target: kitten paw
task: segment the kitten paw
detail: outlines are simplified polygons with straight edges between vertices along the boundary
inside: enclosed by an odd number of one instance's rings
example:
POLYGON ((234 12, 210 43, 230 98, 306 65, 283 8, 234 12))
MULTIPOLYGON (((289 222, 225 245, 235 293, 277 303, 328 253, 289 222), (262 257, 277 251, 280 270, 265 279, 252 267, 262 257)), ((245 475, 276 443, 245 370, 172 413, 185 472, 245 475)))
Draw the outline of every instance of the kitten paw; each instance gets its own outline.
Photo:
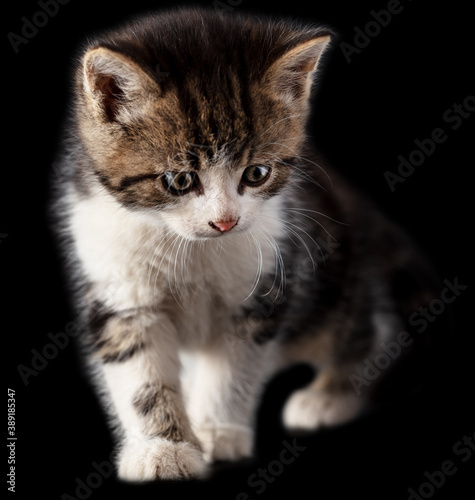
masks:
POLYGON ((337 394, 332 394, 321 391, 304 389, 295 392, 289 399, 284 407, 283 416, 284 425, 290 430, 299 431, 312 431, 321 427, 339 425, 348 422, 357 416, 360 412, 363 406, 363 400, 353 393, 349 392, 337 394))
POLYGON ((121 451, 119 456, 118 473, 119 478, 128 481, 172 480, 187 479, 203 476, 205 469, 205 464, 202 453, 193 444, 186 442, 175 442, 159 438, 155 438, 148 440, 142 440, 126 444, 121 451))
POLYGON ((201 443, 204 453, 204 457, 207 462, 219 460, 236 460, 244 458, 248 458, 252 456, 253 440, 253 433, 251 429, 244 427, 224 426, 222 427, 203 427, 196 429, 195 433, 201 443))

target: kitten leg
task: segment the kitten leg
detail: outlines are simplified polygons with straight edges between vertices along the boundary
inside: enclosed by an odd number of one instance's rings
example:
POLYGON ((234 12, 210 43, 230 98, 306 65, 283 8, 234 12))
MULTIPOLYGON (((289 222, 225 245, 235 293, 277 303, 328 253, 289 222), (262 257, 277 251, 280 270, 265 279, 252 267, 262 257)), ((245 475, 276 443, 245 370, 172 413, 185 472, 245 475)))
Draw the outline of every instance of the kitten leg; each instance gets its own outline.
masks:
POLYGON ((194 385, 190 393, 187 406, 195 433, 201 442, 206 460, 233 460, 252 456, 254 433, 253 427, 255 410, 265 381, 274 364, 274 346, 270 343, 264 346, 257 345, 251 339, 230 344, 221 341, 194 356, 195 366, 193 371, 194 385))
POLYGON ((204 463, 199 443, 192 432, 183 404, 179 379, 179 365, 174 330, 166 318, 148 317, 144 313, 134 314, 109 313, 95 318, 96 328, 93 332, 94 339, 92 356, 99 367, 109 393, 109 399, 123 431, 123 438, 118 455, 118 474, 122 479, 129 480, 179 479, 198 476, 204 472, 204 463))
POLYGON ((366 398, 362 395, 357 394, 350 381, 351 370, 331 366, 322 370, 308 386, 293 393, 285 405, 283 413, 283 420, 286 428, 296 431, 312 431, 324 426, 339 425, 351 421, 365 408, 366 398))
POLYGON ((365 361, 375 360, 380 354, 388 358, 382 346, 391 344, 396 334, 404 329, 403 325, 397 315, 389 312, 373 312, 367 322, 374 327, 373 333, 368 326, 368 333, 359 342, 349 341, 340 340, 337 344, 339 349, 338 356, 335 355, 335 336, 330 329, 296 346, 296 350, 291 355, 293 359, 307 362, 318 368, 317 376, 308 386, 292 394, 284 407, 283 418, 284 423, 289 429, 311 431, 323 426, 339 425, 350 421, 358 416, 373 403, 373 397, 378 381, 374 379, 369 380, 366 376, 367 365, 365 361), (327 361, 336 358, 341 361, 327 361))

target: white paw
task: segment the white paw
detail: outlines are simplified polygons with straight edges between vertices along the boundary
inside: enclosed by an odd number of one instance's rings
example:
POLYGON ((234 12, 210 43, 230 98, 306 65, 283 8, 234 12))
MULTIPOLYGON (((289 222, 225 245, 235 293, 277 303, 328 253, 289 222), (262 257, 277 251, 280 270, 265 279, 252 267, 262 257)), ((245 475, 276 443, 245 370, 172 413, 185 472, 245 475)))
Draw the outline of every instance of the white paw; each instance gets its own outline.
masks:
POLYGON ((175 442, 160 438, 154 438, 147 440, 136 440, 126 443, 119 454, 118 474, 120 478, 129 481, 142 481, 162 479, 167 480, 188 479, 202 476, 205 471, 205 464, 202 453, 193 444, 186 442, 175 442))
POLYGON ((217 460, 236 460, 252 456, 253 440, 253 434, 251 429, 245 427, 231 426, 202 427, 195 430, 195 433, 201 443, 204 453, 205 460, 209 462, 217 460))
POLYGON ((363 406, 363 400, 353 393, 347 392, 340 394, 330 394, 312 389, 308 390, 304 389, 295 392, 289 399, 284 407, 283 416, 283 420, 287 429, 309 431, 320 428, 318 427, 337 425, 345 423, 356 417, 360 412, 363 406))

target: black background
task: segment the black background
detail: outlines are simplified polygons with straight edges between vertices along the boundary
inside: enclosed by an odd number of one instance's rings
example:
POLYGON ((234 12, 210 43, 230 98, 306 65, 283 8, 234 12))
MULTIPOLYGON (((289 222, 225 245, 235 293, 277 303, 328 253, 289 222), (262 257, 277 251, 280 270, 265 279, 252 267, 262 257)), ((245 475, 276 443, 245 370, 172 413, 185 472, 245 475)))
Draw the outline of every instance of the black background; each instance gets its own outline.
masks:
MULTIPOLYGON (((320 80, 311 132, 327 159, 381 206, 382 210, 408 230, 432 261, 440 277, 469 286, 436 322, 446 324, 434 375, 423 390, 349 425, 297 440, 306 449, 262 491, 247 483, 250 476, 279 457, 283 441, 293 442, 279 424, 279 409, 294 384, 304 382, 308 372, 299 370, 270 384, 259 414, 256 462, 218 469, 210 480, 187 483, 159 483, 137 486, 120 483, 110 476, 82 498, 109 498, 120 493, 139 498, 171 498, 181 495, 234 500, 241 491, 253 498, 294 498, 337 499, 351 498, 408 499, 408 487, 418 489, 426 480, 424 473, 440 469, 443 461, 452 460, 458 469, 431 497, 459 500, 473 497, 473 457, 464 464, 452 448, 465 436, 474 436, 472 352, 468 343, 473 334, 470 268, 474 216, 469 214, 473 189, 473 117, 466 119, 456 131, 442 119, 445 112, 475 92, 469 12, 455 2, 402 1, 403 10, 348 63, 339 45, 342 41, 353 44, 355 26, 362 28, 372 19, 370 11, 385 9, 388 1, 259 1, 243 0, 234 10, 280 15, 324 23, 334 28, 339 35, 325 61, 325 71, 320 80), (414 139, 424 139, 440 126, 447 132, 447 139, 392 193, 383 175, 386 170, 397 172, 398 155, 408 156, 415 148, 414 139)), ((31 366, 32 349, 42 350, 49 342, 48 333, 64 332, 66 323, 74 320, 65 292, 64 281, 45 213, 49 192, 49 182, 68 101, 71 60, 84 37, 148 9, 173 5, 163 2, 70 0, 15 54, 6 34, 21 32, 23 15, 30 20, 39 9, 37 1, 9 2, 3 30, 4 66, 3 118, 4 158, 2 162, 0 240, 2 331, 6 339, 7 385, 17 391, 17 497, 30 499, 32 494, 53 500, 66 494, 77 499, 77 478, 85 481, 94 470, 92 463, 107 460, 113 444, 103 414, 83 374, 71 342, 25 385, 19 374, 18 365, 31 366)), ((212 6, 212 1, 190 3, 212 6)))

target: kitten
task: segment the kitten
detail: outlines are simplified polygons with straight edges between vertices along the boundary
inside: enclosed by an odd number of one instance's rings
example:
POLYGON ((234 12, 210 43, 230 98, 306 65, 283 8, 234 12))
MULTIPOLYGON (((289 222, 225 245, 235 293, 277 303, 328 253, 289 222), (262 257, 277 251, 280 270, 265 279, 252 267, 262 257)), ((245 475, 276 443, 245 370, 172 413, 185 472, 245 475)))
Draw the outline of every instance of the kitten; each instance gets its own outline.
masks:
POLYGON ((430 273, 405 236, 329 169, 320 167, 305 135, 311 90, 319 60, 331 41, 331 31, 318 27, 191 9, 183 9, 140 18, 91 42, 78 59, 73 110, 67 127, 61 181, 54 209, 84 334, 82 340, 91 373, 115 420, 118 437, 117 473, 125 480, 175 479, 202 476, 208 462, 243 458, 252 455, 255 412, 263 389, 273 373, 300 361, 319 369, 315 380, 291 396, 283 409, 283 422, 290 430, 309 430, 350 421, 365 409, 377 384, 361 383, 365 360, 373 359, 383 342, 392 343, 405 328, 407 318, 429 292, 430 273))

